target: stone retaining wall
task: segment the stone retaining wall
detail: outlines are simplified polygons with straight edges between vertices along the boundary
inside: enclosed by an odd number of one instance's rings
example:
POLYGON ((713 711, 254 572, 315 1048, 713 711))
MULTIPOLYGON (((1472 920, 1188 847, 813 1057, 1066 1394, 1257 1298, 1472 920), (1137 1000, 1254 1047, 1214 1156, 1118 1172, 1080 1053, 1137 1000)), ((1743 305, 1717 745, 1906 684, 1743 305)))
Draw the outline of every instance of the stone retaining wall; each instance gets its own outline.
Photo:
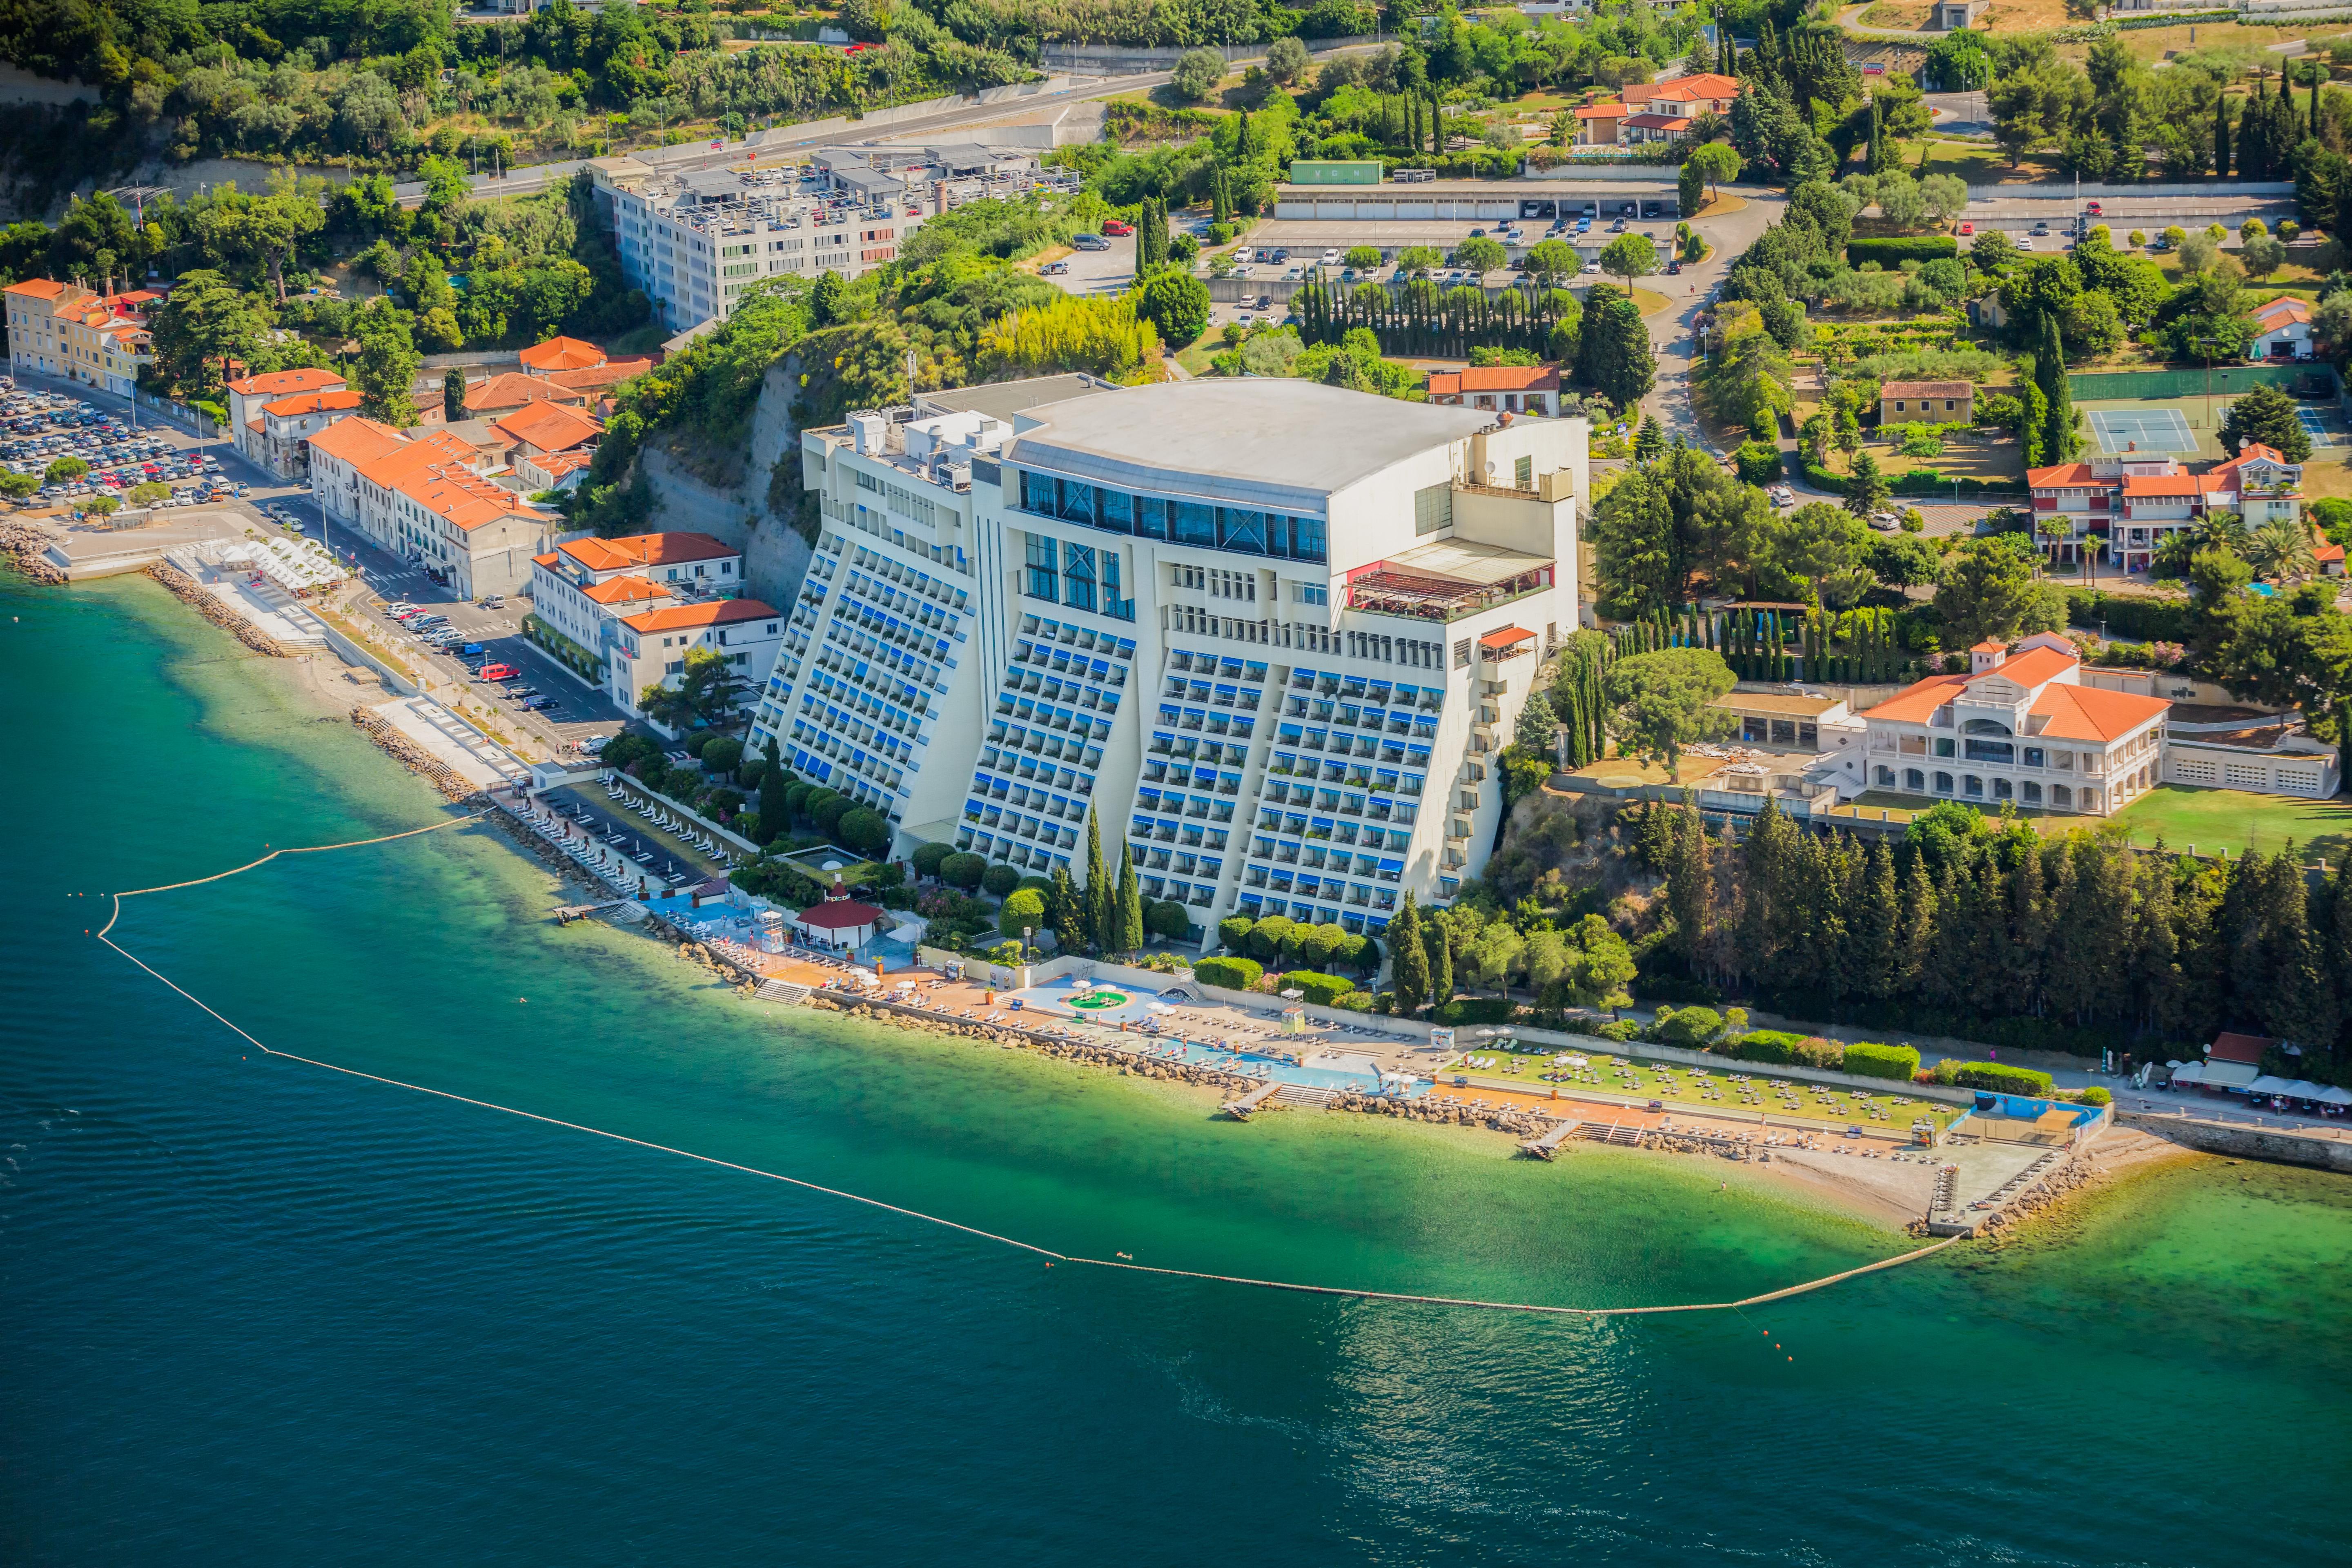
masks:
POLYGON ((228 631, 253 650, 272 658, 291 658, 285 648, 247 619, 228 609, 221 601, 184 572, 165 563, 159 562, 145 568, 146 574, 180 599, 196 608, 204 617, 228 631))
POLYGON ((2237 1123, 2203 1121, 2155 1113, 2122 1112, 2116 1117, 2118 1123, 2194 1150, 2215 1154, 2352 1173, 2352 1139, 2333 1138, 2237 1123))

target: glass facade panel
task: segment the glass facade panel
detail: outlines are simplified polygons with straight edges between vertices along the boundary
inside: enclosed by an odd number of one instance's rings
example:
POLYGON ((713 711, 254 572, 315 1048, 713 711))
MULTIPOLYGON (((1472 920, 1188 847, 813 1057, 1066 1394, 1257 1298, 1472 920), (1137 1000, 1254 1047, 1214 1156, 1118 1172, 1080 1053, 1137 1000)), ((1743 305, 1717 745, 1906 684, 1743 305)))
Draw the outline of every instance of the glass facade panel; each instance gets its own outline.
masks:
POLYGON ((1026 559, 1027 595, 1049 602, 1057 602, 1057 580, 1055 542, 1049 536, 1030 533, 1026 538, 1026 559))
POLYGON ((1213 548, 1216 544, 1213 509, 1206 504, 1176 500, 1170 502, 1171 541, 1176 543, 1213 548))
POLYGON ((1092 525, 1095 516, 1093 486, 1066 479, 1058 481, 1059 496, 1059 509, 1056 515, 1065 520, 1092 525))
POLYGON ((1126 492, 1099 489, 1097 497, 1097 526, 1108 531, 1129 534, 1133 530, 1133 513, 1135 498, 1126 492))
POLYGON ((1324 518, 1293 517, 1293 541, 1292 558, 1303 561, 1322 562, 1327 560, 1326 524, 1324 518))
POLYGON ((1263 554, 1265 551, 1265 530, 1263 513, 1253 510, 1220 508, 1218 517, 1218 543, 1221 548, 1263 554))
POLYGON ((1064 545, 1064 604, 1089 611, 1096 609, 1096 552, 1093 548, 1066 542, 1064 545))
POLYGON ((1159 497, 1142 496, 1136 499, 1135 531, 1137 536, 1163 541, 1167 539, 1166 502, 1159 497))

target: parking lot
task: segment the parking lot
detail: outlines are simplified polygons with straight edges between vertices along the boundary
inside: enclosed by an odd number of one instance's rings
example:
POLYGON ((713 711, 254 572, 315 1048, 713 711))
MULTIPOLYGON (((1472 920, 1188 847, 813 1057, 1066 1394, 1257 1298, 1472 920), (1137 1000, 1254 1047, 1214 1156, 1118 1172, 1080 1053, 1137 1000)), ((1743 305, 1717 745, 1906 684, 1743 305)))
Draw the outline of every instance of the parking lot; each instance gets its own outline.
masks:
POLYGON ((109 399, 109 407, 68 392, 14 385, 0 391, 0 463, 8 473, 43 479, 36 502, 74 506, 99 498, 162 511, 249 494, 249 486, 226 475, 218 458, 187 442, 180 432, 151 421, 141 426, 129 404, 109 399))
MULTIPOLYGON (((1675 220, 1642 219, 1620 216, 1471 225, 1421 220, 1339 221, 1277 221, 1257 226, 1247 244, 1236 248, 1234 278, 1244 282, 1300 282, 1318 268, 1341 283, 1395 282, 1397 258, 1408 247, 1427 247, 1449 258, 1465 238, 1487 237, 1500 244, 1512 265, 1483 274, 1449 265, 1430 268, 1427 276, 1443 287, 1478 285, 1492 289, 1507 286, 1519 277, 1518 264, 1535 246, 1549 238, 1564 242, 1579 252, 1585 276, 1601 276, 1597 258, 1609 243, 1627 233, 1647 234, 1664 263, 1673 256, 1675 220), (1381 253, 1381 266, 1360 270, 1343 265, 1347 251, 1362 246, 1381 253)), ((1673 208, 1673 203, 1643 202, 1641 206, 1673 208)))
POLYGON ((1134 281, 1136 239, 1131 236, 1106 237, 1108 247, 1100 250, 1074 249, 1070 254, 1045 264, 1039 271, 1072 295, 1113 295, 1124 292, 1134 281))

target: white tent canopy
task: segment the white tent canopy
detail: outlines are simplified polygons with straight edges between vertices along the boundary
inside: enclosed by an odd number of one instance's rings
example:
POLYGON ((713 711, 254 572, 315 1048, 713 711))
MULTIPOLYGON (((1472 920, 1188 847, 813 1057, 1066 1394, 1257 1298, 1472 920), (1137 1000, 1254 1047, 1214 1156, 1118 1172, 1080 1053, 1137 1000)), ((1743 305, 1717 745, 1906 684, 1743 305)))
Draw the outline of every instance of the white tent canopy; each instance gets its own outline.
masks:
POLYGON ((2297 1087, 2294 1082, 2273 1075, 2263 1074, 2246 1086, 2248 1093, 2277 1095, 2294 1093, 2297 1087))
POLYGON ((2189 1062, 2176 1067, 2172 1073, 2171 1081, 2176 1084, 2186 1083, 2203 1083, 2206 1078, 2206 1064, 2202 1062, 2189 1062))

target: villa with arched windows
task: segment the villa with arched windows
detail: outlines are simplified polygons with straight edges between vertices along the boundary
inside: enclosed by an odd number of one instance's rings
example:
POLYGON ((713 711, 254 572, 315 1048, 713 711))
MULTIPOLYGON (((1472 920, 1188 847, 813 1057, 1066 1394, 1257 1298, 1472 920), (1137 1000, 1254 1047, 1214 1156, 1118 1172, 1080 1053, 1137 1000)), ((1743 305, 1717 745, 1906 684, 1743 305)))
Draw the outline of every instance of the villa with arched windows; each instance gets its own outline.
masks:
POLYGON ((2162 779, 2168 700, 2082 685, 2080 658, 2069 641, 2042 632, 2011 646, 1987 641, 1971 649, 1969 673, 1930 676, 1860 715, 1868 731, 1864 763, 1870 789, 1958 801, 1992 810, 2012 801, 2021 808, 2106 816, 2122 808, 2162 779))

